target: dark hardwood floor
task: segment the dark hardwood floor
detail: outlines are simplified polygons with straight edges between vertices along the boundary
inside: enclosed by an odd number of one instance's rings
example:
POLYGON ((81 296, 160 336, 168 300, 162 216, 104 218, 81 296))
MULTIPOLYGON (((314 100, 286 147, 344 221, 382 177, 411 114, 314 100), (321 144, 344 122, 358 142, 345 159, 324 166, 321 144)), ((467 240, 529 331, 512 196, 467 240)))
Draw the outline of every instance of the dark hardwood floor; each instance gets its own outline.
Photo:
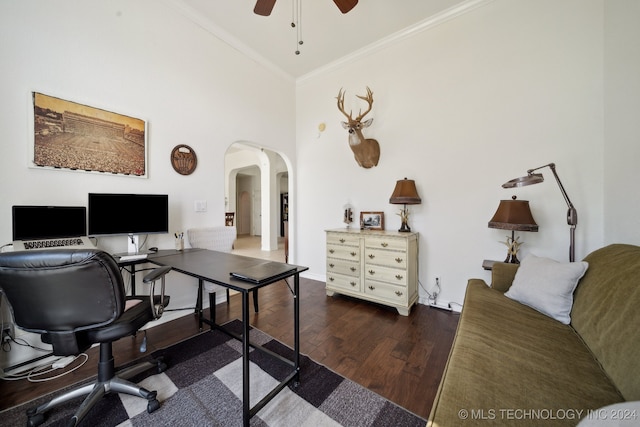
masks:
MULTIPOLYGON (((415 306, 408 317, 398 315, 394 309, 342 296, 326 297, 324 283, 301 278, 300 327, 301 352, 338 373, 360 384, 424 418, 428 416, 452 343, 459 315, 421 305, 415 306)), ((251 316, 251 325, 293 347, 293 300, 290 290, 283 281, 260 290, 260 312, 251 316)), ((0 411, 28 401, 55 390, 95 376, 97 369, 97 347, 88 351, 90 359, 83 367, 59 379, 42 383, 31 383, 27 381, 0 381, 0 411)), ((181 341, 199 333, 196 317, 185 310, 185 316, 148 330, 148 353, 181 341)), ((116 364, 120 365, 143 356, 138 350, 143 334, 139 334, 134 338, 126 337, 113 344, 116 364)), ((230 304, 217 304, 217 323, 241 317, 240 296, 232 295, 230 304)))

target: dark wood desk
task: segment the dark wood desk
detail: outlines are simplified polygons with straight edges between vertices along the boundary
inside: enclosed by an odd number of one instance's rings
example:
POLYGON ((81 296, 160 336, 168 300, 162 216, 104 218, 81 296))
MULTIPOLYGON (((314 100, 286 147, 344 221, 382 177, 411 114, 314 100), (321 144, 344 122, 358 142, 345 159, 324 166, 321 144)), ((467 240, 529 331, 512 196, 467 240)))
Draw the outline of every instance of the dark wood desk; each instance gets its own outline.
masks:
POLYGON ((265 260, 203 249, 190 249, 182 251, 165 250, 149 255, 146 260, 138 260, 138 262, 150 262, 158 265, 171 266, 173 270, 195 278, 199 281, 199 294, 201 298, 203 280, 240 292, 242 297, 242 313, 243 333, 239 336, 217 324, 213 318, 211 322, 205 320, 210 326, 221 330, 233 337, 242 341, 243 365, 243 424, 249 427, 249 420, 284 388, 290 383, 299 381, 300 342, 299 337, 299 274, 309 268, 299 266, 287 273, 274 277, 260 284, 255 284, 230 277, 230 271, 240 271, 265 261, 265 260), (249 292, 277 282, 293 275, 294 287, 292 291, 294 300, 294 360, 290 360, 249 341, 249 336, 250 325, 249 320, 249 292), (286 362, 293 367, 293 371, 277 386, 259 402, 254 407, 250 407, 249 356, 250 346, 286 362))

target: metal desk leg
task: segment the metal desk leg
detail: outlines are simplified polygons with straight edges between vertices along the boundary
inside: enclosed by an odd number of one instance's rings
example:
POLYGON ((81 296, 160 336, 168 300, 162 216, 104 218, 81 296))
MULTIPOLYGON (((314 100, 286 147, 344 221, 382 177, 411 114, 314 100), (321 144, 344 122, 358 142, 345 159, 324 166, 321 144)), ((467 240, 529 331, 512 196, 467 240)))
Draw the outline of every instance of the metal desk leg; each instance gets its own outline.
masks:
POLYGON ((242 339, 243 365, 243 397, 242 401, 243 405, 243 424, 245 427, 249 427, 250 423, 250 392, 249 353, 250 349, 249 332, 249 296, 248 292, 242 292, 242 307, 243 329, 242 339))
POLYGON ((197 298, 194 313, 198 318, 199 326, 199 331, 202 332, 203 330, 203 280, 198 278, 198 285, 197 298))
POLYGON ((130 269, 131 267, 130 277, 131 275, 131 296, 136 296, 136 281, 135 277, 136 275, 136 271, 135 264, 131 264, 130 269))
POLYGON ((198 287, 196 304, 195 311, 194 313, 201 316, 202 315, 203 299, 202 295, 203 293, 203 281, 202 279, 198 279, 198 287))
POLYGON ((300 379, 299 376, 300 352, 300 343, 299 336, 300 330, 299 319, 300 315, 299 310, 300 312, 299 306, 300 302, 299 293, 299 273, 296 273, 294 277, 294 345, 295 357, 294 361, 295 365, 294 368, 297 373, 294 381, 297 385, 300 379))

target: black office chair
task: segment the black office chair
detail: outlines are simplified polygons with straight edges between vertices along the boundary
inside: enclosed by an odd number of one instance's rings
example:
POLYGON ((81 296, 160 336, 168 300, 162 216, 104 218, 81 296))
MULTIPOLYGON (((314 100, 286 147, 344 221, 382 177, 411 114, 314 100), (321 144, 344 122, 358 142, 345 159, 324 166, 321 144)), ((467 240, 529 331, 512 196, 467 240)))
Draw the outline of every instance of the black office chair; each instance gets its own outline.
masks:
POLYGON ((126 297, 123 280, 117 263, 108 253, 99 250, 57 249, 34 251, 0 253, 0 288, 6 296, 12 309, 16 325, 25 330, 41 334, 42 341, 52 345, 54 355, 63 356, 78 355, 96 343, 100 343, 100 357, 97 382, 67 392, 40 406, 27 410, 28 426, 36 426, 44 422, 44 413, 49 410, 79 396, 88 395, 71 419, 68 425, 77 425, 95 404, 105 395, 111 392, 131 394, 148 400, 147 411, 151 413, 160 407, 155 391, 149 391, 126 380, 153 367, 160 373, 167 368, 161 361, 141 363, 116 373, 112 349, 112 342, 128 335, 133 335, 145 324, 161 316, 165 306, 169 303, 169 296, 164 295, 165 277, 171 267, 161 267, 153 270, 144 277, 144 282, 150 284, 149 296, 126 297), (161 278, 161 287, 159 295, 155 295, 155 282, 161 278))

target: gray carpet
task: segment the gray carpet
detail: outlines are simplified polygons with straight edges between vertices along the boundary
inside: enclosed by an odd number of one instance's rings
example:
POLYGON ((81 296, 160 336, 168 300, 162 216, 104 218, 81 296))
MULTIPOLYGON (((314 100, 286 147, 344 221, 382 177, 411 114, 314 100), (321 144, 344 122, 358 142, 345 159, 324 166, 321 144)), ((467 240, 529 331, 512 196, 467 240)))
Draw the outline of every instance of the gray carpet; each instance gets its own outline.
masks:
MULTIPOLYGON (((241 343, 218 331, 210 331, 153 354, 154 358, 162 355, 169 368, 164 373, 133 379, 148 389, 157 391, 162 407, 151 414, 146 413, 146 400, 124 395, 107 395, 82 422, 83 426, 242 426, 242 388, 241 343)), ((251 419, 251 426, 424 426, 426 421, 363 387, 335 373, 305 356, 301 356, 300 384, 284 389, 255 416, 251 419)), ((255 404, 291 371, 291 367, 282 362, 259 351, 251 351, 251 407, 255 404)), ((77 400, 48 412, 44 426, 64 426, 82 399, 77 400)), ((291 349, 255 328, 251 330, 251 340, 277 353, 290 358, 293 353, 291 349)), ((25 410, 47 400, 43 398, 0 414, 1 425, 26 425, 25 410)), ((234 321, 230 326, 240 332, 240 321, 234 321)))

